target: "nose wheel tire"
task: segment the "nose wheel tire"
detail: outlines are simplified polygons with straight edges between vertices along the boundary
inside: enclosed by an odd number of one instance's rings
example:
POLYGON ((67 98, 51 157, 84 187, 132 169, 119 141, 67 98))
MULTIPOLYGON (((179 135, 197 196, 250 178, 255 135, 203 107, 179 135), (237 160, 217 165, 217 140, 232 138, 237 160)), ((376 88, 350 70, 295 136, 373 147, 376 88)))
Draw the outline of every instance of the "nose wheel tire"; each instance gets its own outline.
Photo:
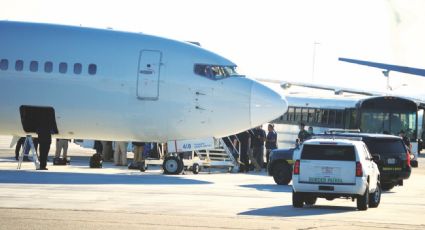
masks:
POLYGON ((172 174, 170 175, 180 174, 183 170, 184 167, 183 162, 179 157, 175 156, 168 156, 170 157, 166 157, 163 163, 163 166, 164 174, 172 174))
POLYGON ((195 163, 194 165, 193 163, 192 170, 193 174, 198 174, 200 172, 200 168, 199 164, 195 163))

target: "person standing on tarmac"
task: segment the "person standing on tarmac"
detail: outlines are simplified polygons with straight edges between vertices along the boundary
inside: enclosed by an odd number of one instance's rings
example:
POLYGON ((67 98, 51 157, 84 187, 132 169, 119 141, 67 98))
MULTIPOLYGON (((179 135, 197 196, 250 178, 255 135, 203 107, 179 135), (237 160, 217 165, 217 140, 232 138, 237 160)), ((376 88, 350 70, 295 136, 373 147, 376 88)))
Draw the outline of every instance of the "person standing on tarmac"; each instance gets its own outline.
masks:
POLYGON ((63 149, 63 159, 65 159, 66 161, 67 157, 68 143, 70 140, 68 139, 56 139, 56 146, 55 157, 58 158, 59 158, 62 151, 63 149))
POLYGON ((102 145, 102 151, 103 161, 107 162, 111 162, 113 158, 113 154, 112 141, 101 141, 102 145))
POLYGON ((248 131, 245 131, 238 134, 236 134, 238 141, 239 139, 240 151, 240 162, 241 160, 240 172, 248 172, 249 170, 249 161, 248 152, 250 145, 250 135, 248 131))
POLYGON ((144 160, 143 155, 144 150, 145 142, 132 142, 134 149, 133 148, 134 156, 133 163, 140 163, 144 160))
POLYGON ((264 165, 264 144, 266 137, 265 131, 260 127, 262 126, 257 126, 253 131, 252 141, 253 153, 255 159, 258 164, 258 168, 256 168, 256 170, 257 172, 262 171, 261 170, 264 165))
POLYGON ((40 159, 40 168, 37 170, 48 170, 46 166, 47 166, 47 162, 48 152, 49 152, 52 138, 51 137, 52 133, 52 129, 50 126, 49 122, 45 121, 46 122, 41 122, 36 132, 38 136, 39 149, 40 159))
POLYGON ((117 166, 126 166, 127 164, 127 152, 128 142, 122 141, 116 141, 115 144, 114 160, 114 164, 117 166))
MULTIPOLYGON (((277 134, 274 129, 274 125, 273 124, 269 124, 268 127, 268 133, 266 139, 266 163, 268 166, 269 160, 270 152, 275 149, 277 149, 277 134)), ((267 170, 267 167, 266 168, 267 170)))
POLYGON ((399 135, 402 139, 406 147, 410 154, 411 152, 411 143, 405 132, 406 131, 401 130, 399 133, 399 135))
POLYGON ((301 144, 306 140, 307 140, 310 135, 305 129, 305 125, 306 124, 302 123, 300 125, 300 130, 298 134, 298 138, 301 144))

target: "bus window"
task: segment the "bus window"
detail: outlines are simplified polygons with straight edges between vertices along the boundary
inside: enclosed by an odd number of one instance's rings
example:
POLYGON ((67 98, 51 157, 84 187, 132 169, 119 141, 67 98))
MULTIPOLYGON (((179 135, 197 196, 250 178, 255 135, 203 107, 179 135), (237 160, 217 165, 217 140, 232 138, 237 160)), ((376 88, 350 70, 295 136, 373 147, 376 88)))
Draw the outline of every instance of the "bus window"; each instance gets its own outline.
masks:
POLYGON ((314 116, 315 123, 321 123, 322 115, 322 110, 318 109, 316 109, 315 112, 315 118, 314 116))
POLYGON ((289 107, 287 113, 287 121, 293 121, 294 119, 294 109, 293 107, 289 107))
POLYGON ((297 123, 301 122, 301 108, 297 107, 296 109, 295 107, 295 122, 297 122, 297 123))
POLYGON ((301 121, 305 123, 308 121, 308 108, 302 108, 301 116, 302 115, 301 121))
POLYGON ((402 130, 412 139, 416 139, 417 135, 417 114, 418 108, 416 103, 410 100, 396 97, 380 97, 376 98, 366 99, 358 103, 358 107, 361 123, 359 124, 361 131, 375 133, 387 133, 397 135, 402 130))
MULTIPOLYGON (((393 133, 391 130, 390 125, 391 123, 389 117, 389 113, 380 112, 376 111, 363 111, 361 115, 360 125, 360 129, 362 132, 371 133, 389 133, 387 134, 393 133)), ((398 119, 399 118, 395 119, 394 120, 394 121, 398 119)))
POLYGON ((345 112, 345 123, 344 127, 347 129, 356 129, 356 123, 357 111, 354 109, 346 109, 345 112))
POLYGON ((330 127, 335 127, 336 113, 336 111, 334 110, 329 110, 328 121, 328 125, 329 123, 330 127))
POLYGON ((308 117, 307 122, 311 123, 315 123, 314 117, 316 116, 314 116, 315 112, 315 109, 308 109, 308 117))
POLYGON ((322 110, 321 113, 321 119, 320 123, 323 125, 327 125, 328 124, 328 120, 329 110, 322 110))
POLYGON ((337 110, 336 113, 335 126, 339 128, 343 128, 343 111, 339 110, 337 110))

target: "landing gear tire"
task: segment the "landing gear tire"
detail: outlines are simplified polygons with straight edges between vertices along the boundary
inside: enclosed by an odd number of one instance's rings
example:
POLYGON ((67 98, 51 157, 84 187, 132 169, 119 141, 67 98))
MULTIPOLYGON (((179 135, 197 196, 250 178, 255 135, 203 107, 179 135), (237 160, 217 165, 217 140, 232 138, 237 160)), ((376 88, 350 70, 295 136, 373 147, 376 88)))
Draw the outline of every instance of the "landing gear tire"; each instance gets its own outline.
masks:
POLYGON ((195 163, 194 165, 193 163, 192 170, 193 174, 198 174, 200 172, 200 168, 199 164, 195 163))
POLYGON ((183 162, 179 157, 175 156, 170 156, 166 157, 163 163, 163 166, 164 174, 174 175, 179 174, 182 172, 184 167, 183 162))

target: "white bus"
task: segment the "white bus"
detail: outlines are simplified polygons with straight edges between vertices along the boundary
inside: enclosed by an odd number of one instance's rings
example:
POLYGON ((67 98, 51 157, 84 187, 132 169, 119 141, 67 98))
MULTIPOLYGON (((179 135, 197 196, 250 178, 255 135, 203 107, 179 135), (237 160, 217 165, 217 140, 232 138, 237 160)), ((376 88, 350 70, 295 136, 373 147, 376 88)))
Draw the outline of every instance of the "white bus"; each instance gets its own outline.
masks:
POLYGON ((313 127, 313 133, 322 133, 330 129, 357 129, 365 133, 385 133, 394 135, 398 135, 403 130, 411 140, 412 150, 416 161, 418 154, 418 138, 422 131, 422 123, 423 106, 412 100, 399 97, 390 96, 347 98, 335 98, 305 97, 287 96, 289 106, 287 112, 277 119, 272 122, 275 124, 275 129, 278 134, 278 148, 289 148, 295 146, 295 141, 298 137, 299 127, 301 123, 305 123, 306 127, 313 127), (419 123, 418 121, 418 114, 422 115, 419 123))

